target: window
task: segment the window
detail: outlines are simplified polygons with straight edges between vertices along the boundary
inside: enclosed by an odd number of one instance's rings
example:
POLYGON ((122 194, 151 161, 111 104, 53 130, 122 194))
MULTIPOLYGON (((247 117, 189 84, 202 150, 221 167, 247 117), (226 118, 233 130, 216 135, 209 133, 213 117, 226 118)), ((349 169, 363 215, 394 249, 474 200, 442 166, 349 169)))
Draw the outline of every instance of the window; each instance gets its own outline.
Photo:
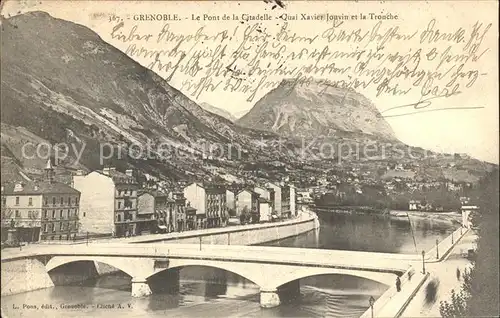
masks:
POLYGON ((21 214, 19 210, 15 210, 15 216, 16 218, 20 218, 21 216, 21 214))
POLYGON ((2 197, 2 205, 6 205, 6 197, 2 197))
POLYGON ((62 196, 60 199, 60 204, 63 205, 64 203, 64 199, 62 196))
POLYGON ((28 211, 28 218, 32 218, 32 211, 30 211, 32 210, 28 211))
POLYGON ((60 210, 60 219, 63 219, 63 210, 60 210))
POLYGON ((63 229, 63 223, 61 222, 59 227, 61 232, 63 229))
POLYGON ((132 204, 133 205, 131 200, 127 199, 125 199, 124 204, 124 208, 132 208, 132 204))
POLYGON ((43 213, 43 217, 46 218, 47 218, 47 210, 44 210, 43 213))
POLYGON ((117 221, 120 222, 121 220, 121 215, 117 215, 117 221))
POLYGON ((28 201, 29 199, 28 205, 31 206, 33 205, 33 201, 31 197, 29 197, 28 201))
POLYGON ((68 197, 68 205, 71 205, 71 199, 72 198, 68 197))
POLYGON ((118 209, 121 209, 121 202, 118 202, 118 209))
POLYGON ((62 238, 61 234, 60 236, 59 234, 59 240, 63 239, 62 238))
POLYGON ((52 202, 53 205, 57 204, 56 203, 56 199, 57 198, 53 197, 52 202))
POLYGON ((48 200, 49 199, 45 198, 44 203, 46 205, 48 205, 48 200))
POLYGON ((45 233, 47 233, 47 224, 44 224, 43 231, 45 233))
POLYGON ((52 217, 54 220, 56 213, 56 211, 54 210, 52 210, 52 217))
POLYGON ((15 201, 15 205, 19 205, 19 201, 20 201, 19 197, 16 197, 15 201))
POLYGON ((86 216, 86 212, 84 212, 83 215, 84 218, 86 216))

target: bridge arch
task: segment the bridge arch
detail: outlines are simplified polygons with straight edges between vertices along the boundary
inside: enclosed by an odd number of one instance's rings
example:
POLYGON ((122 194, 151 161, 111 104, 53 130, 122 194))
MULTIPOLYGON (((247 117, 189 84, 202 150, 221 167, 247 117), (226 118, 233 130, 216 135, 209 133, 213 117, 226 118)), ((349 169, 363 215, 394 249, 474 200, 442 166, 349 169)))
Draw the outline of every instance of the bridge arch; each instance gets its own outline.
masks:
POLYGON ((394 283, 398 273, 354 270, 338 268, 312 268, 298 268, 291 270, 285 270, 280 275, 276 275, 269 280, 266 285, 272 288, 277 288, 296 280, 323 275, 342 275, 358 277, 377 282, 385 285, 390 286, 394 283))
POLYGON ((165 271, 175 269, 179 269, 184 267, 193 266, 207 267, 219 269, 236 274, 244 278, 258 286, 263 286, 266 280, 266 275, 263 275, 265 264, 252 264, 250 267, 249 264, 237 262, 224 262, 211 260, 191 259, 170 259, 168 268, 160 271, 156 271, 145 278, 149 280, 156 275, 165 271))
POLYGON ((132 278, 138 275, 138 267, 136 263, 138 260, 131 261, 123 258, 115 257, 108 257, 86 256, 56 256, 49 260, 45 267, 47 272, 49 272, 59 267, 64 265, 81 261, 97 262, 106 264, 115 268, 123 272, 132 278))

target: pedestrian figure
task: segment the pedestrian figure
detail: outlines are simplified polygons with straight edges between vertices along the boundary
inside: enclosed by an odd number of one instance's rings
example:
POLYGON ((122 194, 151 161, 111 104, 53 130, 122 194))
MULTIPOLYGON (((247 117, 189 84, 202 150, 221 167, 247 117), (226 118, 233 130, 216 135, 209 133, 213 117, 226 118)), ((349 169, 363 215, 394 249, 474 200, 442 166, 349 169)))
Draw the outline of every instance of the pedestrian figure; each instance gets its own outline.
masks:
POLYGON ((457 280, 460 281, 461 273, 459 268, 457 266, 456 274, 457 280))
POLYGON ((401 290, 401 281, 399 277, 399 275, 396 279, 396 286, 397 292, 400 292, 401 290))

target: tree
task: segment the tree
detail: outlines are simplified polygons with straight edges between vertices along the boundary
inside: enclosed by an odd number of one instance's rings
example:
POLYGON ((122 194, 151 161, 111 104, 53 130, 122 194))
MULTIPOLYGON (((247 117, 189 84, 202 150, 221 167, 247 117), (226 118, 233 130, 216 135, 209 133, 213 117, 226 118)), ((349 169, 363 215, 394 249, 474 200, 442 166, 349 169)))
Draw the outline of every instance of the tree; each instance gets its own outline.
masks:
POLYGON ((473 225, 479 227, 478 236, 478 246, 476 256, 471 270, 463 274, 464 282, 459 293, 453 292, 451 301, 442 302, 440 307, 441 315, 446 318, 451 317, 496 317, 500 316, 498 300, 500 294, 498 285, 499 275, 498 269, 499 257, 498 225, 499 223, 499 201, 498 197, 499 189, 499 178, 498 169, 496 169, 480 181, 478 188, 471 193, 471 198, 479 203, 480 212, 472 218, 473 225))

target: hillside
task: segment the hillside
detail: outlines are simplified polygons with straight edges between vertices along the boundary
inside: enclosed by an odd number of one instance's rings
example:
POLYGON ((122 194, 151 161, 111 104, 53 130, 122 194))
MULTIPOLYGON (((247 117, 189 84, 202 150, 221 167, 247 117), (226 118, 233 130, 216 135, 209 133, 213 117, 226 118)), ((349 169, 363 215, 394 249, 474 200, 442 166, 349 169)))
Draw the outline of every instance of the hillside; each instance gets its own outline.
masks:
POLYGON ((79 168, 96 169, 103 166, 98 154, 103 143, 116 147, 123 147, 125 154, 130 154, 130 145, 151 145, 154 150, 161 145, 168 153, 155 153, 153 158, 135 155, 131 158, 113 158, 104 163, 125 167, 132 165, 142 170, 176 179, 183 177, 185 171, 202 176, 208 174, 197 162, 209 145, 237 145, 250 154, 257 145, 251 136, 252 131, 235 125, 230 121, 204 110, 153 72, 143 67, 114 47, 103 41, 95 32, 81 25, 55 18, 43 12, 31 12, 6 19, 2 18, 1 97, 2 146, 10 159, 19 162, 19 168, 38 170, 40 166, 39 162, 22 160, 19 150, 26 135, 37 142, 74 144, 77 149, 85 148, 80 162, 74 164, 76 156, 71 150, 66 161, 68 171, 79 168), (194 153, 181 159, 182 154, 194 153), (23 133, 16 133, 15 129, 22 129, 23 133), (164 159, 156 160, 162 154, 164 159))

